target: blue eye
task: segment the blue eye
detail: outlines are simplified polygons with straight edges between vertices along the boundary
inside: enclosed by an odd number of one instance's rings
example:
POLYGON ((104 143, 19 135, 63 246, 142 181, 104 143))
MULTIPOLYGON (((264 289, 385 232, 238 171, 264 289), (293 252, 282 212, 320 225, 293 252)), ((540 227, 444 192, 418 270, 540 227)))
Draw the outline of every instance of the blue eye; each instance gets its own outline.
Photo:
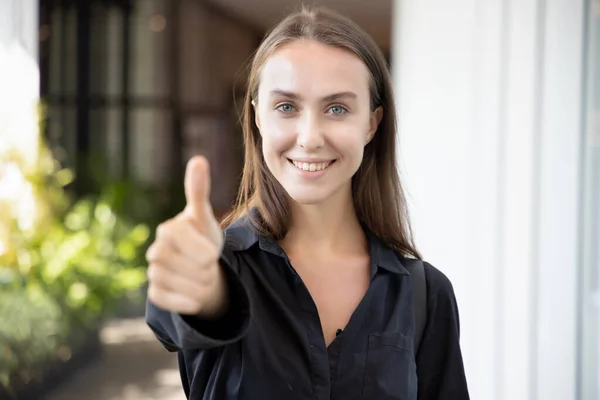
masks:
POLYGON ((286 103, 279 105, 276 109, 284 113, 290 113, 294 111, 295 109, 296 108, 292 105, 288 103, 286 103))
POLYGON ((347 113, 348 111, 347 109, 341 106, 337 105, 329 108, 330 113, 334 115, 343 115, 347 113))

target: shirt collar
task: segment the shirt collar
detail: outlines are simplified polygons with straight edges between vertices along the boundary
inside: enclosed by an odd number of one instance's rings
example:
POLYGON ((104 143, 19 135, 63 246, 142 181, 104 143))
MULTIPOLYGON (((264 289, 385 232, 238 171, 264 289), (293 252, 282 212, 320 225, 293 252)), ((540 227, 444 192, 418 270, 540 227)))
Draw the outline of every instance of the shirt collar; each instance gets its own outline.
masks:
POLYGON ((259 236, 251 224, 251 217, 247 216, 243 216, 237 220, 225 229, 224 234, 225 243, 226 247, 230 248, 234 251, 242 251, 247 250, 255 244, 258 240, 259 236))
MULTIPOLYGON (((259 235, 253 227, 251 221, 252 216, 245 215, 226 228, 224 233, 226 246, 230 248, 234 251, 244 251, 249 249, 258 243, 260 249, 269 253, 282 257, 287 257, 277 242, 272 238, 259 235)), ((400 257, 379 238, 369 230, 365 230, 369 243, 370 256, 373 267, 381 268, 390 272, 402 275, 410 275, 403 265, 400 257)))
POLYGON ((401 259, 394 250, 389 247, 378 237, 369 230, 365 230, 369 241, 370 255, 372 262, 378 267, 386 270, 390 272, 402 275, 409 275, 408 271, 402 264, 401 259))

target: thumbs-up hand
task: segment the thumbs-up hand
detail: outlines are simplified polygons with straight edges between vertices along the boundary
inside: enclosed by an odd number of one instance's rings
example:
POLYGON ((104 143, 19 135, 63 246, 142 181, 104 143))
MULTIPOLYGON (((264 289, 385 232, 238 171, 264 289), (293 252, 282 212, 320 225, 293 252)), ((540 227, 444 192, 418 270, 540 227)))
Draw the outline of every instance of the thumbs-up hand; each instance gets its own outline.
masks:
POLYGON ((219 224, 214 215, 210 201, 210 185, 211 187, 209 165, 205 158, 198 156, 191 159, 187 165, 184 185, 187 204, 182 216, 190 221, 196 228, 203 235, 218 248, 218 252, 221 252, 223 244, 223 235, 219 224))
POLYGON ((149 263, 148 270, 148 299, 155 305, 165 310, 190 315, 195 315, 207 318, 217 317, 226 311, 227 303, 227 291, 225 279, 219 263, 219 259, 223 246, 223 235, 212 209, 209 199, 210 195, 210 178, 208 162, 202 157, 197 156, 189 161, 186 170, 185 181, 186 207, 180 214, 158 226, 154 243, 149 247, 146 257, 149 263))

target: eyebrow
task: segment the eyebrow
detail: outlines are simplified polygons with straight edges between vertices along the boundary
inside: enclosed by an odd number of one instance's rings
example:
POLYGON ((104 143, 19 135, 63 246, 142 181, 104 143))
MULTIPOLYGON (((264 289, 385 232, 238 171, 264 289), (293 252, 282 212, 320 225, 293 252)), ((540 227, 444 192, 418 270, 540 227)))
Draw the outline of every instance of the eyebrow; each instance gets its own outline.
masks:
MULTIPOLYGON (((343 91, 345 92, 340 92, 331 94, 323 97, 322 100, 327 102, 332 101, 338 100, 344 98, 350 98, 354 99, 358 96, 353 92, 347 91, 343 91)), ((271 95, 277 95, 289 98, 295 100, 302 100, 301 96, 292 92, 277 89, 270 92, 271 95)))

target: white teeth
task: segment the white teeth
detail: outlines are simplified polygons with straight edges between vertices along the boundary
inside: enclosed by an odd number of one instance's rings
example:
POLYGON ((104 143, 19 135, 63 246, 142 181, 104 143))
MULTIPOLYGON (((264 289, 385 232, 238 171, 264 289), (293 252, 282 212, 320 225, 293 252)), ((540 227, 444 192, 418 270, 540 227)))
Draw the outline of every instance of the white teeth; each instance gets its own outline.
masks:
POLYGON ((322 170, 328 167, 331 163, 331 161, 320 163, 307 163, 295 161, 291 161, 296 167, 305 171, 308 171, 313 172, 322 170))

